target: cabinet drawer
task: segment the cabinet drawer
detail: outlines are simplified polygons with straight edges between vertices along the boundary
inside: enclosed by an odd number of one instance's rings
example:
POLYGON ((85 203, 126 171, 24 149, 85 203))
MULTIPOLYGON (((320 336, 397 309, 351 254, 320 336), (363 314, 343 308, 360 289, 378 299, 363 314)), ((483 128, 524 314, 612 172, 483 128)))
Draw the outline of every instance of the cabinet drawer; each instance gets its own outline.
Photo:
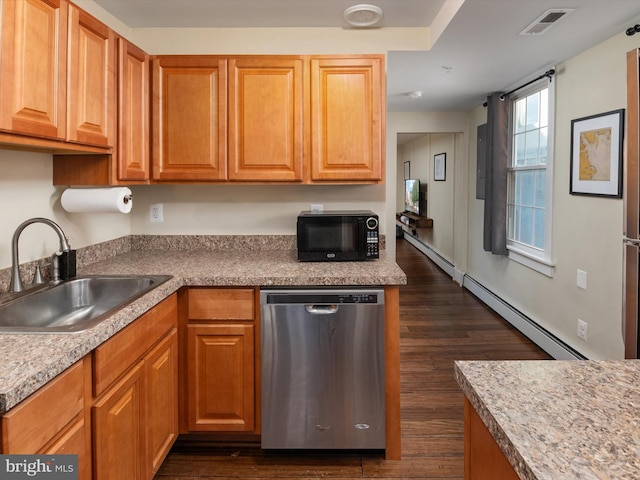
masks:
POLYGON ((128 369, 168 331, 177 324, 177 295, 173 294, 94 350, 93 357, 94 383, 94 395, 98 396, 111 384, 128 369))
POLYGON ((82 411, 84 407, 84 383, 83 362, 79 361, 4 415, 2 419, 2 450, 3 454, 19 453, 23 454, 36 453, 82 411))
POLYGON ((203 288, 203 289, 193 288, 189 290, 188 311, 188 316, 189 320, 243 320, 253 321, 254 317, 254 289, 248 289, 203 288))

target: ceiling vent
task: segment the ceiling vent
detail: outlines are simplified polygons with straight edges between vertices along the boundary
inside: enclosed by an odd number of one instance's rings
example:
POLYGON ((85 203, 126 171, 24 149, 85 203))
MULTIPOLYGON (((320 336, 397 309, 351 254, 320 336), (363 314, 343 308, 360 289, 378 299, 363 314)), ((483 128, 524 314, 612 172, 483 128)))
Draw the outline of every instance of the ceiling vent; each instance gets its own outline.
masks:
POLYGON ((574 9, 551 9, 546 11, 518 34, 523 36, 534 35, 542 35, 558 21, 570 13, 574 11, 574 9))

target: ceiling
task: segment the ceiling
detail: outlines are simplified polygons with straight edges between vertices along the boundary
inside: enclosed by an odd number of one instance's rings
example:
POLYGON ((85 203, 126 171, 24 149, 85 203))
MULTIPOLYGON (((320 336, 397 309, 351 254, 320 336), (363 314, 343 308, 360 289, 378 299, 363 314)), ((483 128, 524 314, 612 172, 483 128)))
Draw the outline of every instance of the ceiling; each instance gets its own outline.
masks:
MULTIPOLYGON (((490 92, 506 90, 543 73, 550 67, 562 62, 640 22, 640 0, 369 0, 362 2, 351 0, 93 0, 129 27, 274 27, 327 27, 350 28, 342 16, 344 9, 359 3, 373 4, 383 10, 383 19, 375 28, 409 27, 433 27, 439 13, 447 7, 462 5, 428 51, 387 51, 387 110, 392 111, 465 111, 479 106, 490 92), (547 10, 561 8, 574 10, 555 23, 544 35, 517 35, 547 10), (421 98, 414 100, 407 95, 414 91, 424 92, 421 98)), ((640 34, 636 46, 640 46, 640 34)))

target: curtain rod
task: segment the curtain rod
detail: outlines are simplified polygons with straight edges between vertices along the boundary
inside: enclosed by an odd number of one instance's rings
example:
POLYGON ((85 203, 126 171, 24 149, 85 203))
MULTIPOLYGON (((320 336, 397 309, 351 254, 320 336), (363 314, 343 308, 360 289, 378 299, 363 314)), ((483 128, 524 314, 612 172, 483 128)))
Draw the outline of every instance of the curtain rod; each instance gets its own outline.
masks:
MULTIPOLYGON (((548 71, 534 79, 526 83, 515 88, 510 91, 499 96, 500 100, 504 100, 507 96, 545 77, 550 79, 556 73, 554 69, 549 69, 548 71)), ((482 105, 487 107, 487 101, 482 105)))

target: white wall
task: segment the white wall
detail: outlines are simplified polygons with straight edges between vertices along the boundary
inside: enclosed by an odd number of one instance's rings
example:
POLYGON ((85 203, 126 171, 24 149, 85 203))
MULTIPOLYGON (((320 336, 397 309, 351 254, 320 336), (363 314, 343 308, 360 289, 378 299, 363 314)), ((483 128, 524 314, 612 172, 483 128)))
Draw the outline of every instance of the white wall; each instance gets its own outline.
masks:
POLYGON ((423 228, 417 229, 418 239, 440 254, 444 258, 453 264, 454 200, 455 146, 456 134, 433 134, 427 133, 398 147, 399 178, 397 183, 398 195, 396 200, 398 212, 402 211, 404 206, 403 189, 404 162, 409 161, 411 178, 418 178, 427 188, 427 211, 422 213, 433 220, 433 228, 423 228), (435 181, 433 177, 434 167, 434 154, 446 153, 446 176, 444 181, 435 181))
MULTIPOLYGON (((450 233, 452 237, 451 258, 446 258, 452 261, 457 269, 464 272, 466 268, 467 256, 467 201, 469 174, 468 150, 469 144, 469 112, 449 112, 445 113, 431 112, 387 112, 387 174, 393 164, 394 175, 399 179, 403 178, 403 162, 398 156, 397 133, 412 133, 429 132, 432 138, 452 138, 453 146, 453 155, 447 157, 447 178, 452 178, 452 184, 448 182, 432 182, 443 184, 444 189, 452 189, 444 196, 451 195, 452 201, 451 206, 453 213, 450 233), (437 134, 446 134, 441 137, 437 134)), ((387 181, 387 218, 391 223, 386 232, 391 232, 395 224, 395 213, 398 202, 397 181, 393 184, 388 176, 387 181)), ((426 169, 425 175, 431 180, 433 168, 432 162, 426 169)), ((414 175, 412 161, 412 176, 414 175)), ((443 189, 437 189, 441 194, 443 189)))
MULTIPOLYGON (((0 150, 0 206, 0 223, 3 227, 0 236, 0 268, 8 268, 11 264, 11 242, 13 231, 25 220, 35 217, 45 217, 59 224, 69 239, 71 248, 77 248, 130 234, 130 221, 128 216, 119 214, 102 214, 98 215, 70 214, 64 211, 60 205, 61 190, 52 185, 52 156, 47 154, 8 150, 0 150)), ((21 263, 49 256, 57 249, 59 244, 58 237, 50 227, 42 225, 31 225, 26 228, 20 237, 19 250, 21 263)))
MULTIPOLYGON (((621 34, 558 66, 553 80, 556 84, 556 124, 553 202, 553 234, 552 253, 556 266, 554 278, 549 278, 513 261, 482 251, 483 202, 474 198, 476 149, 470 148, 468 169, 471 174, 469 197, 469 261, 467 270, 469 274, 568 344, 589 358, 622 358, 624 354, 622 335, 622 259, 623 200, 569 195, 570 125, 573 119, 626 107, 626 52, 638 46, 638 40, 621 34), (588 277, 588 291, 576 287, 576 269, 586 270, 588 277), (588 343, 577 338, 577 318, 588 322, 588 343)), ((485 109, 480 107, 473 112, 470 131, 472 135, 470 145, 475 145, 475 128, 486 121, 485 109)))
POLYGON ((385 224, 385 185, 339 185, 329 186, 307 185, 177 185, 155 186, 132 187, 135 209, 131 217, 133 234, 214 234, 218 235, 241 234, 295 234, 296 218, 300 211, 309 210, 311 202, 323 204, 325 210, 352 209, 369 209, 381 215, 381 223, 385 224), (149 223, 149 205, 163 203, 164 223, 149 223))

